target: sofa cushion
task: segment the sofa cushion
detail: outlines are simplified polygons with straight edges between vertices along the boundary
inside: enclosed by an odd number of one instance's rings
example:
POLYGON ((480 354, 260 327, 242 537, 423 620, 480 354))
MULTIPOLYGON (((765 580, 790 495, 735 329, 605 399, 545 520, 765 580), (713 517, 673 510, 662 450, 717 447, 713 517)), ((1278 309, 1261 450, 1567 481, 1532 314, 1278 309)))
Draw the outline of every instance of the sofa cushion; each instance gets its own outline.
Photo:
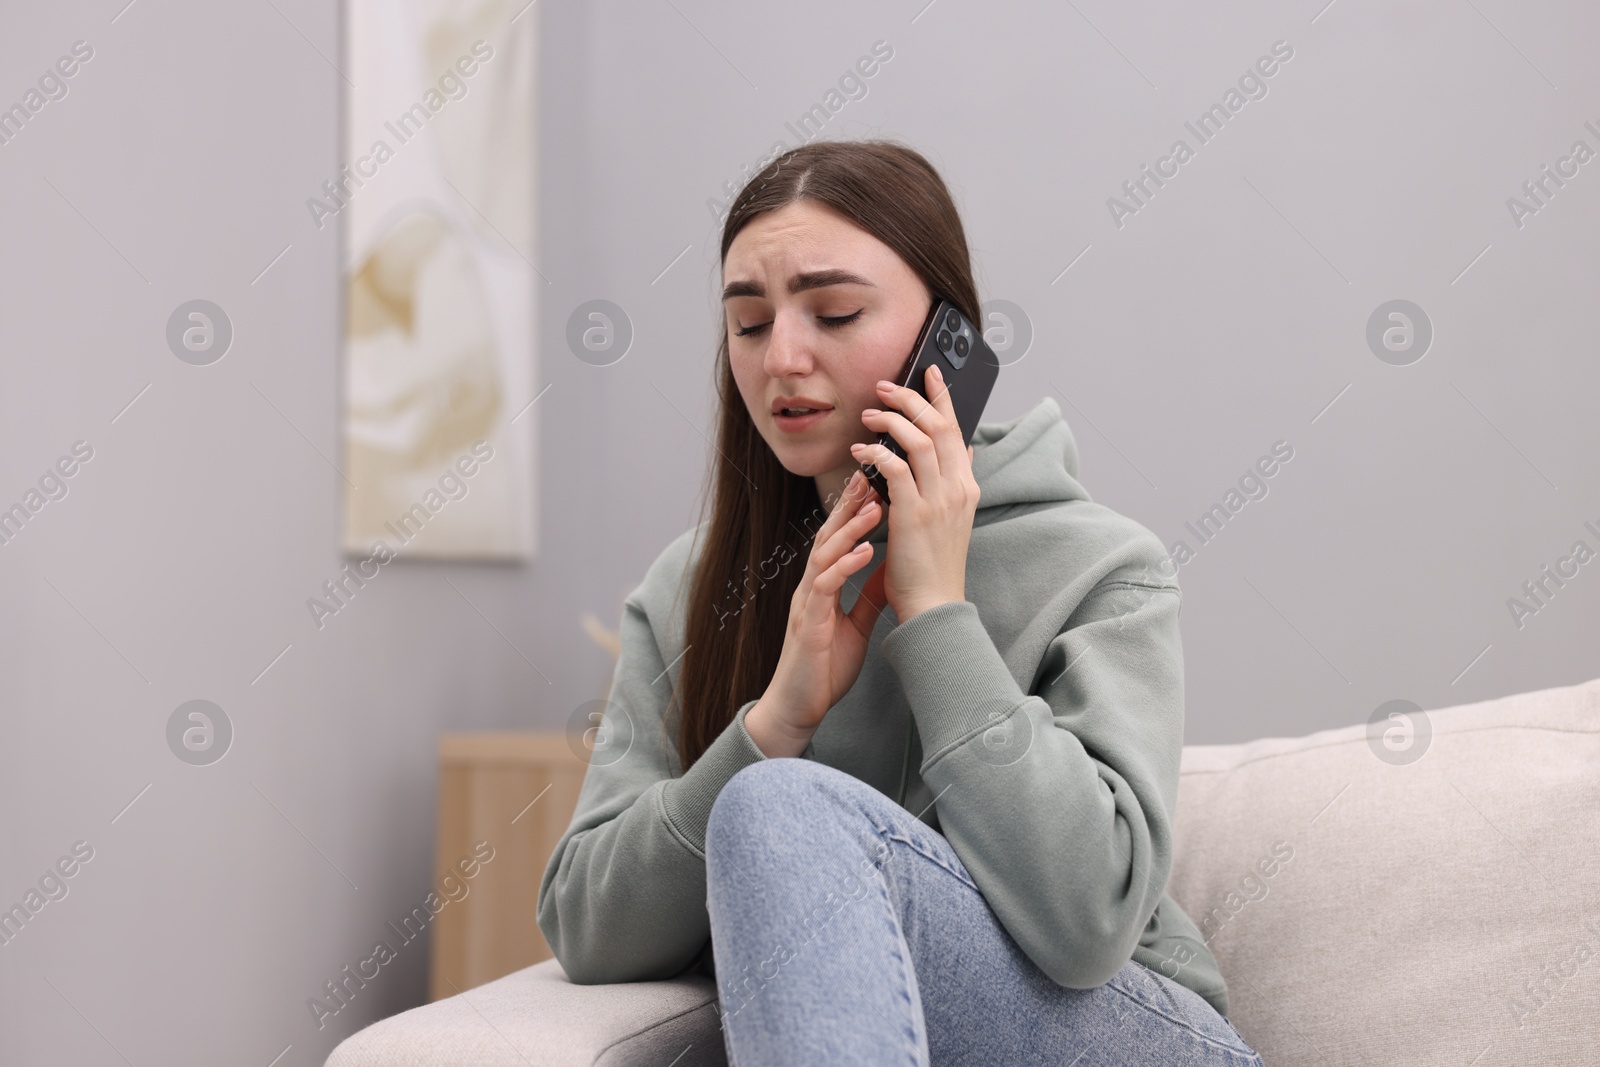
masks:
POLYGON ((1183 755, 1176 823, 1176 852, 1169 890, 1206 937, 1229 987, 1230 1021, 1272 1067, 1318 1064, 1592 1064, 1600 998, 1600 679, 1413 715, 1409 736, 1403 720, 1348 726, 1297 738, 1268 738, 1235 745, 1189 746, 1183 755))
POLYGON ((554 958, 458 994, 384 1019, 350 1036, 335 1048, 325 1067, 618 1067, 727 1067, 712 979, 697 974, 666 981, 583 986, 572 984, 554 958))

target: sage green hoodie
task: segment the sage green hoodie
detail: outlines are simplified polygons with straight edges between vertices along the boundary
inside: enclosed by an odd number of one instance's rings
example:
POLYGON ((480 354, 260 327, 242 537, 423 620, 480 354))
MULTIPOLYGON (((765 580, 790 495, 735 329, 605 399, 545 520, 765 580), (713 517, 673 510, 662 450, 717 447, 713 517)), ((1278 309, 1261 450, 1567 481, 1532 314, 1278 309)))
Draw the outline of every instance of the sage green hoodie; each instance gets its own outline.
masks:
MULTIPOLYGON (((1227 992, 1214 958, 1191 920, 1166 893, 1185 718, 1178 589, 1159 538, 1137 522, 1093 501, 1077 479, 1077 446, 1054 398, 1048 398, 1010 422, 979 424, 974 435, 974 474, 981 490, 967 560, 965 601, 939 605, 901 625, 888 606, 878 619, 856 684, 828 713, 803 754, 867 782, 947 837, 1001 923, 1042 971, 1063 987, 1102 985, 1131 958, 1193 989, 1226 1016, 1227 992)), ((570 979, 581 984, 664 979, 693 968, 713 974, 706 900, 705 832, 711 804, 733 773, 764 757, 743 726, 750 699, 687 772, 681 769, 663 714, 685 650, 683 600, 704 524, 673 539, 625 601, 603 740, 586 770, 574 816, 547 863, 537 902, 538 925, 570 979)), ((845 611, 885 554, 886 526, 873 533, 874 561, 851 577, 841 595, 845 611)), ((820 517, 774 557, 805 556, 820 517)))

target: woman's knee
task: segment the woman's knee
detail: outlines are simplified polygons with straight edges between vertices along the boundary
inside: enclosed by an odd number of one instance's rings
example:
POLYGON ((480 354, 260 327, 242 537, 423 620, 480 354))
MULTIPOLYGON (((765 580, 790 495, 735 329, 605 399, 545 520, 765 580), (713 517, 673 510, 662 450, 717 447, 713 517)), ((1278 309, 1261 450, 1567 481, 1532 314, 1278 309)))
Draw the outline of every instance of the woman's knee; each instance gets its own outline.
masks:
POLYGON ((752 890, 765 888, 766 879, 779 878, 792 889, 820 878, 828 881, 829 895, 848 901, 862 898, 889 859, 888 824, 873 808, 879 802, 892 803, 875 788, 845 772, 807 759, 783 757, 750 764, 733 775, 715 798, 708 820, 705 841, 709 884, 737 884, 752 890), (853 876, 839 885, 840 864, 853 876))
MULTIPOLYGON (((818 765, 809 760, 792 757, 780 757, 756 761, 740 769, 724 784, 714 801, 709 816, 712 824, 730 821, 744 825, 776 803, 784 806, 810 792, 818 776, 813 773, 818 765)), ((708 836, 712 828, 708 824, 708 836)))
POLYGON ((708 845, 712 839, 744 828, 771 827, 774 820, 797 821, 813 827, 829 815, 866 818, 861 790, 877 791, 845 772, 811 760, 795 757, 780 757, 753 762, 734 774, 722 787, 709 812, 706 836, 708 845))

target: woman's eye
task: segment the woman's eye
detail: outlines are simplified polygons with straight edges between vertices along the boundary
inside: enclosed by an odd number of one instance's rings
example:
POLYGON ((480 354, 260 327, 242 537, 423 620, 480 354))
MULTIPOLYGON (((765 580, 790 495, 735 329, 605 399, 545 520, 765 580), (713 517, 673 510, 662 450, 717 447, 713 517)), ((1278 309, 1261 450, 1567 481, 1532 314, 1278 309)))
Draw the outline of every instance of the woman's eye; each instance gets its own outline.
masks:
MULTIPOLYGON (((831 328, 839 328, 854 322, 863 313, 864 308, 849 315, 835 317, 819 316, 819 321, 831 328)), ((771 323, 766 323, 747 327, 741 327, 735 331, 735 335, 742 337, 756 334, 766 329, 771 323)))

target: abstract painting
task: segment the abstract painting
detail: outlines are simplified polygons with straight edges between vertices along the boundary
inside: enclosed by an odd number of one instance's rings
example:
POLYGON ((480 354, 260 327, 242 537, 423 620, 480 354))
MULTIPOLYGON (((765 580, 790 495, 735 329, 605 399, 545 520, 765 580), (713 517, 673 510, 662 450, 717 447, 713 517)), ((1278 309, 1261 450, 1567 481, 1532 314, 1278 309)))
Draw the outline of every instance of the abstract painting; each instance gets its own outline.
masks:
POLYGON ((307 206, 319 228, 339 225, 344 263, 343 380, 344 552, 367 555, 381 542, 394 557, 523 561, 535 554, 536 408, 534 223, 535 25, 528 0, 347 0, 344 40, 345 114, 343 165, 307 206))

